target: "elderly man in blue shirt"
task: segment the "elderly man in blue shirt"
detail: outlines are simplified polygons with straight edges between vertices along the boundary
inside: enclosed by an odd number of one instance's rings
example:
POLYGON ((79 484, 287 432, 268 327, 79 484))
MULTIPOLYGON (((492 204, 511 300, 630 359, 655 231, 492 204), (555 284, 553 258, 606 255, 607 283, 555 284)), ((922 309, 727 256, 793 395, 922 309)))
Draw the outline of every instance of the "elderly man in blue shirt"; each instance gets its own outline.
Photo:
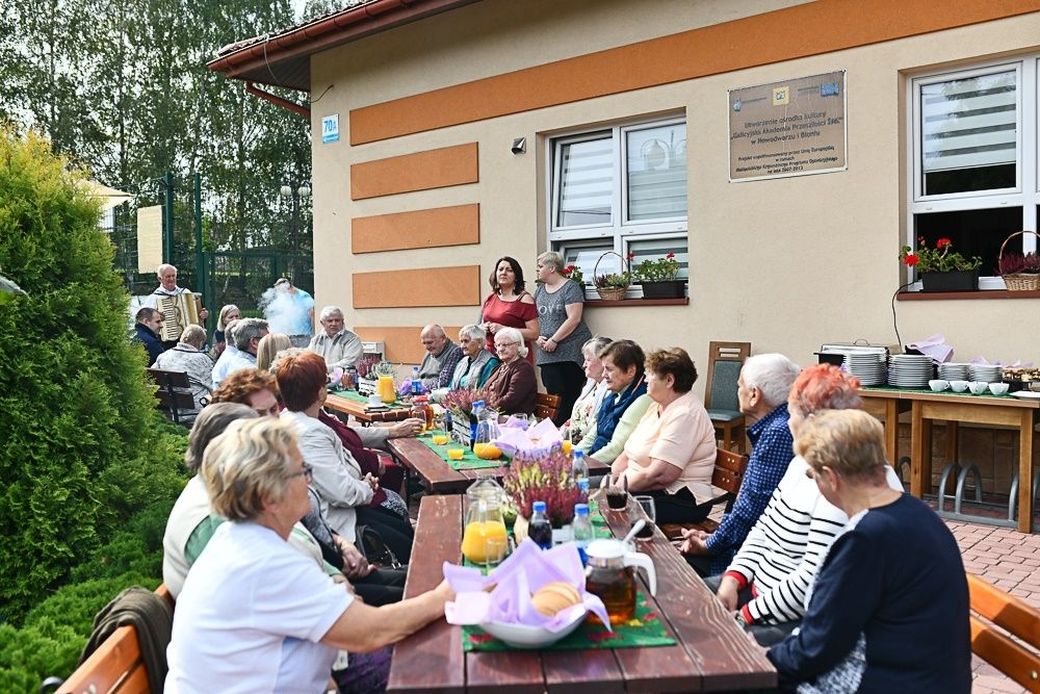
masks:
POLYGON ((785 356, 773 353, 752 356, 745 362, 738 380, 738 395, 741 412, 754 423, 746 430, 752 447, 744 479, 733 507, 724 517, 719 527, 711 534, 696 529, 683 531, 684 537, 680 550, 694 569, 703 577, 722 574, 764 510, 793 457, 793 437, 788 425, 789 417, 787 406, 788 394, 801 368, 785 356))

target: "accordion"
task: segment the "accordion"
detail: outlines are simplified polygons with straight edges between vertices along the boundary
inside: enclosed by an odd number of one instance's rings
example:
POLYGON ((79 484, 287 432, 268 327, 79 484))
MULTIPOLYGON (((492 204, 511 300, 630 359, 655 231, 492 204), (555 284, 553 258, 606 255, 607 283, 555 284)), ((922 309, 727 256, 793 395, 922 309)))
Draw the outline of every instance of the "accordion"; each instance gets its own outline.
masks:
POLYGON ((202 325, 199 316, 201 309, 201 296, 190 292, 186 292, 175 296, 157 296, 156 308, 164 315, 164 322, 160 332, 160 339, 165 342, 178 340, 186 327, 192 324, 202 325))

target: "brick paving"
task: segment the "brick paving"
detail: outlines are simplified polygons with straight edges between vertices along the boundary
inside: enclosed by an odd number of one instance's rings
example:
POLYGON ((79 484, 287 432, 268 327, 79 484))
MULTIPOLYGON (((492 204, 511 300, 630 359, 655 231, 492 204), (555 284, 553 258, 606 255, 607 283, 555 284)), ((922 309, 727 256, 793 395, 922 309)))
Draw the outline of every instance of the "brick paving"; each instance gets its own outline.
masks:
MULTIPOLYGON (((1040 534, 1023 535, 1012 529, 979 524, 947 520, 947 524, 953 533, 961 550, 966 571, 977 574, 1035 607, 1040 608, 1040 534)), ((1017 694, 1027 691, 977 656, 973 656, 973 694, 1017 694)))

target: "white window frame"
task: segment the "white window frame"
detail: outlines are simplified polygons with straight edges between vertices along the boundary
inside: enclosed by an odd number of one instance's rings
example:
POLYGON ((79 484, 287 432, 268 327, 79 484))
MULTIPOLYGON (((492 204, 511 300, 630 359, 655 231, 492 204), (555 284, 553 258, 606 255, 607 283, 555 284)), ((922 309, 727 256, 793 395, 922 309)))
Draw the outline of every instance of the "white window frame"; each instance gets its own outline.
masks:
MULTIPOLYGON (((907 102, 910 106, 907 131, 910 180, 907 187, 906 245, 915 246, 915 218, 921 214, 1016 207, 1022 208, 1022 229, 1037 231, 1037 208, 1040 203, 1040 155, 1038 147, 1038 113, 1040 109, 1040 54, 1031 54, 1017 59, 982 62, 965 69, 923 73, 911 76, 907 81, 907 102), (1016 98, 1016 186, 1010 188, 927 195, 923 193, 921 106, 920 99, 921 87, 931 84, 1014 70, 1017 79, 1016 98)), ((1006 289, 1003 280, 998 276, 980 277, 979 289, 1006 289)), ((1023 235, 1023 252, 1037 251, 1036 236, 1023 235)), ((921 289, 919 281, 910 286, 911 291, 921 289)))
MULTIPOLYGON (((546 206, 548 217, 546 221, 548 248, 559 251, 571 247, 610 240, 612 250, 624 257, 627 253, 629 239, 668 239, 685 238, 689 249, 688 216, 636 221, 627 221, 628 209, 627 153, 627 132, 688 123, 684 114, 658 118, 627 121, 604 127, 588 128, 556 134, 547 138, 550 157, 546 157, 548 189, 550 204, 546 206), (611 199, 611 224, 597 224, 558 226, 560 170, 563 146, 602 138, 609 135, 614 143, 613 177, 614 183, 611 199)), ((641 297, 641 287, 634 285, 628 290, 627 298, 641 297)), ((689 168, 687 168, 687 211, 689 208, 689 168)), ((585 277, 586 284, 592 285, 593 277, 585 277)), ((591 290, 590 297, 595 298, 595 291, 591 290)))

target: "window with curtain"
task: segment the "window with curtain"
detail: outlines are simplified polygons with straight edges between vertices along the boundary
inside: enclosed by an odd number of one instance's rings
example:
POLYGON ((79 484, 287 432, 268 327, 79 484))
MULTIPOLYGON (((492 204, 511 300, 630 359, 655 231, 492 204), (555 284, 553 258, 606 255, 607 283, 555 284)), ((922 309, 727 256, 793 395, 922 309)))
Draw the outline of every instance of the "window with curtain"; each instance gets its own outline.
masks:
MULTIPOLYGON (((982 258, 980 289, 1004 289, 996 264, 1001 244, 1014 230, 1036 230, 1040 191, 1037 184, 1038 150, 1037 104, 1038 94, 1038 54, 1014 61, 995 63, 957 71, 917 76, 909 80, 911 111, 909 119, 912 147, 912 196, 909 206, 907 245, 917 246, 921 238, 931 248, 939 238, 950 238, 958 252, 982 258)), ((1013 239, 1006 250, 1020 253, 1036 250, 1035 237, 1013 239)))
MULTIPOLYGON (((652 248, 667 247, 682 248, 684 280, 689 276, 686 264, 688 192, 685 118, 674 117, 647 122, 629 123, 551 139, 552 164, 550 188, 551 214, 549 229, 550 247, 564 254, 566 263, 581 266, 587 286, 592 284, 595 264, 604 253, 653 253, 652 248)), ((600 265, 600 274, 619 271, 618 257, 607 256, 600 265)), ((638 296, 638 286, 629 292, 638 296)))

